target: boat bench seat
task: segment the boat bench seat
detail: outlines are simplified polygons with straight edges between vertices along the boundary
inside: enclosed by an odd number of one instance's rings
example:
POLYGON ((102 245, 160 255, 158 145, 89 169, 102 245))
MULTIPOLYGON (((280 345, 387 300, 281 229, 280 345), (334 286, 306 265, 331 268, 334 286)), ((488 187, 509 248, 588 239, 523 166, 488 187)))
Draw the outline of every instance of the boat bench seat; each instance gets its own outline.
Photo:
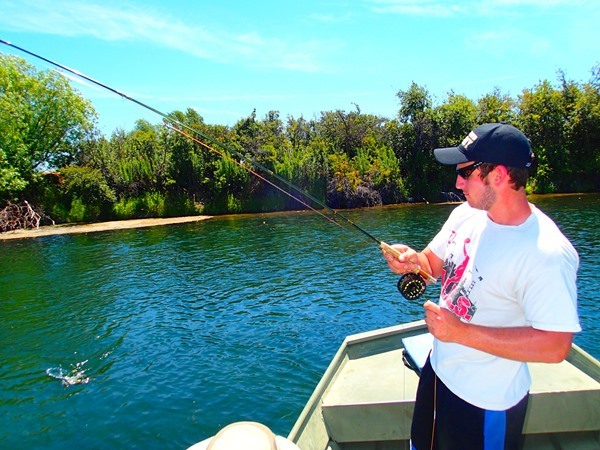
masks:
POLYGON ((416 388, 418 384, 418 375, 412 370, 405 367, 401 348, 383 353, 347 360, 343 369, 323 399, 322 409, 324 421, 330 437, 336 442, 379 441, 404 440, 409 438, 416 388))
MULTIPOLYGON (((343 368, 323 399, 322 409, 325 425, 332 440, 339 443, 367 441, 393 441, 409 439, 411 421, 419 375, 403 364, 402 348, 346 360, 343 368)), ((524 428, 525 434, 597 431, 600 427, 600 383, 567 361, 557 364, 529 364, 533 380, 529 407, 524 428)))

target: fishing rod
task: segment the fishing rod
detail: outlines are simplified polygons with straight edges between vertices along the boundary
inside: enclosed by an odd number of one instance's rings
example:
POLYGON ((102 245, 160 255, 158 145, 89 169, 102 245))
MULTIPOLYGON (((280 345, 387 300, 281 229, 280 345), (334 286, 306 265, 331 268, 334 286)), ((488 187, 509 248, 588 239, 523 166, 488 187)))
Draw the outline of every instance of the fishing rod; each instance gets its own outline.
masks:
MULTIPOLYGON (((162 117, 165 124, 168 128, 214 152, 241 167, 323 217, 341 227, 340 223, 334 219, 339 218, 348 224, 378 245, 384 253, 390 254, 397 258, 403 254, 396 249, 380 240, 345 216, 286 179, 276 174, 268 168, 251 158, 249 160, 253 166, 284 184, 290 189, 298 193, 332 214, 333 218, 329 217, 306 202, 246 166, 243 162, 249 159, 245 155, 204 133, 177 120, 157 109, 80 72, 4 40, 0 38, 0 43, 4 44, 77 76, 138 105, 162 117), (215 146, 222 147, 225 151, 216 150, 215 146), (233 158, 230 154, 235 155, 239 160, 233 158), (211 142, 211 146, 204 141, 211 142), (194 136, 200 136, 202 140, 194 136)), ((403 274, 398 283, 398 289, 405 298, 413 300, 421 296, 425 291, 427 282, 436 283, 436 279, 417 265, 414 271, 403 274)))

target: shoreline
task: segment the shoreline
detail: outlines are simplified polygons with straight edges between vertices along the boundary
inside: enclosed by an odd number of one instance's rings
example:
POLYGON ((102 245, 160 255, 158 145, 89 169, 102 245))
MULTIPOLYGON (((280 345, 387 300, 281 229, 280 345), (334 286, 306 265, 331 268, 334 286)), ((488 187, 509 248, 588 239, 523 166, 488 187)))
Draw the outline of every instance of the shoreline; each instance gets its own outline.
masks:
POLYGON ((88 233, 120 230, 170 225, 196 222, 206 220, 212 218, 212 216, 182 216, 184 217, 164 218, 158 218, 136 219, 85 224, 67 224, 44 226, 37 229, 8 231, 0 234, 0 241, 41 237, 59 235, 88 233))
MULTIPOLYGON (((187 216, 167 218, 157 218, 135 219, 103 222, 84 224, 61 224, 57 225, 43 226, 37 229, 8 231, 0 233, 0 242, 10 240, 33 238, 57 235, 78 234, 139 228, 168 225, 189 223, 211 219, 215 216, 202 215, 197 216, 187 216)), ((530 194, 527 196, 531 201, 537 198, 585 195, 598 195, 597 191, 589 193, 565 193, 543 194, 530 194)), ((306 210, 288 210, 283 211, 256 213, 241 213, 220 215, 217 217, 240 216, 262 214, 309 213, 312 211, 306 210)), ((391 207, 420 205, 423 203, 403 203, 401 204, 393 204, 351 209, 387 208, 391 207)), ((456 202, 442 202, 438 203, 426 203, 433 206, 438 205, 451 204, 456 202)))

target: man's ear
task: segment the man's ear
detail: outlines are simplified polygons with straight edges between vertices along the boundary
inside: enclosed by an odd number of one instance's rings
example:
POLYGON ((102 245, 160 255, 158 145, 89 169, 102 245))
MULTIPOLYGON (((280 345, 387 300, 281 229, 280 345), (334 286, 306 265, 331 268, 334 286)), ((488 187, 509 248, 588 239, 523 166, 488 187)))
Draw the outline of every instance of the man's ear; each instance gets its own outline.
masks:
POLYGON ((494 184, 498 185, 504 181, 510 181, 510 175, 506 166, 501 165, 497 165, 492 172, 489 173, 488 178, 494 184))

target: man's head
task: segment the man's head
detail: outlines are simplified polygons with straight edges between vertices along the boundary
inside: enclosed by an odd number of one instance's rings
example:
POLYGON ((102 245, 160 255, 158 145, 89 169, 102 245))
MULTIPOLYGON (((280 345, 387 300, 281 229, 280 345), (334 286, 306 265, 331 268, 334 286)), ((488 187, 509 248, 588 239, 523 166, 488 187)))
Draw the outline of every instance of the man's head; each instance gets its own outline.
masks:
POLYGON ((529 169, 532 165, 534 156, 528 139, 521 131, 510 125, 498 123, 487 123, 479 126, 469 133, 457 147, 438 148, 433 151, 437 160, 443 164, 456 165, 474 161, 480 169, 479 175, 482 179, 497 166, 501 165, 507 168, 513 188, 517 190, 525 187, 529 173, 529 169))
POLYGON ((455 147, 439 148, 434 150, 434 155, 441 164, 454 165, 472 161, 488 163, 518 168, 529 168, 532 163, 532 153, 529 141, 523 133, 513 126, 499 123, 487 123, 479 126, 469 133, 462 143, 455 147))

